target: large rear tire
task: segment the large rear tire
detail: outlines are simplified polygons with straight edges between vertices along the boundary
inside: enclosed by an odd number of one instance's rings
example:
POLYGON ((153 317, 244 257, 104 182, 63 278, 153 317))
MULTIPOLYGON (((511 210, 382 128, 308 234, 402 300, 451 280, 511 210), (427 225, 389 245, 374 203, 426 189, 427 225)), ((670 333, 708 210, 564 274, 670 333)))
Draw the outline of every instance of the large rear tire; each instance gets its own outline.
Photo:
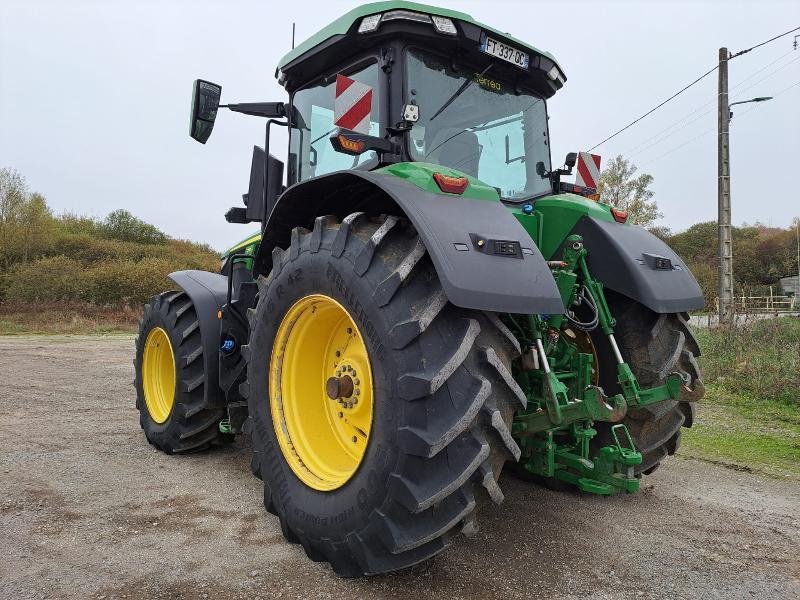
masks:
POLYGON ((448 302, 423 244, 409 222, 391 216, 377 219, 355 212, 340 222, 332 217, 317 217, 313 231, 294 229, 289 249, 273 252, 273 270, 268 278, 259 278, 259 301, 250 314, 251 338, 243 352, 248 361, 248 380, 241 390, 248 397, 253 439, 253 472, 264 481, 265 508, 278 516, 286 540, 301 544, 312 561, 328 561, 338 575, 349 577, 393 571, 421 562, 446 548, 455 534, 475 532, 475 508, 481 495, 500 503, 503 497, 497 482, 503 463, 521 452, 509 433, 513 412, 525 405, 525 396, 511 377, 510 362, 520 353, 515 339, 494 315, 457 308, 448 302), (341 391, 337 383, 326 389, 326 381, 348 371, 342 362, 328 367, 324 356, 349 357, 352 345, 328 354, 312 343, 299 351, 294 346, 315 337, 331 351, 340 347, 310 322, 318 315, 340 310, 341 325, 354 324, 356 341, 365 348, 372 379, 371 423, 360 428, 366 436, 353 435, 353 444, 366 444, 353 469, 351 461, 344 465, 345 477, 332 478, 311 437, 302 434, 305 424, 315 427, 347 417, 352 404, 332 398, 341 391), (309 424, 308 402, 318 405, 319 422, 309 424), (284 374, 291 371, 304 386, 297 387, 284 374), (291 398, 292 390, 312 390, 299 398, 291 398), (296 410, 306 416, 299 421, 288 414, 296 410))
POLYGON ((155 296, 145 305, 136 340, 135 377, 134 383, 137 394, 136 406, 140 413, 140 424, 149 442, 155 447, 168 454, 195 452, 206 449, 214 443, 229 441, 230 437, 220 433, 218 426, 224 415, 223 408, 207 406, 204 397, 206 381, 204 370, 203 347, 197 313, 191 300, 184 291, 171 291, 155 296))
MULTIPOLYGON (((610 308, 616 319, 615 335, 622 355, 643 388, 662 385, 669 374, 678 372, 682 377, 686 388, 682 401, 668 400, 642 408, 629 410, 624 420, 643 459, 642 463, 635 468, 635 474, 650 474, 658 467, 663 459, 676 453, 680 443, 682 427, 692 427, 695 413, 694 402, 702 397, 704 390, 700 370, 696 359, 700 356, 700 348, 688 325, 688 313, 657 314, 631 299, 606 291, 610 308)), ((610 346, 604 335, 597 330, 593 334, 593 342, 598 350, 600 375, 600 384, 609 395, 621 392, 616 379, 616 366, 610 346)), ((595 446, 611 444, 610 423, 595 423, 598 434, 595 446)))

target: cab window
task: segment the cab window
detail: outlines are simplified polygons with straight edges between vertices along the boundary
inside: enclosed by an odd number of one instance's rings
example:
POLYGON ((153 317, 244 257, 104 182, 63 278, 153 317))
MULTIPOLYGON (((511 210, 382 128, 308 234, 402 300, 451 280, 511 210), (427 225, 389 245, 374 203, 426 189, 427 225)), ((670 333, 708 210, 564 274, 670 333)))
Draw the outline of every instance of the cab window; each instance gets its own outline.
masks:
MULTIPOLYGON (((372 150, 355 157, 336 152, 329 141, 329 137, 338 128, 334 123, 334 106, 336 82, 334 76, 330 81, 314 84, 295 93, 293 97, 293 121, 290 133, 289 164, 289 177, 291 182, 296 182, 339 170, 355 168, 361 165, 377 161, 377 154, 372 150)), ((372 89, 372 103, 369 126, 369 135, 380 135, 378 78, 381 71, 375 61, 367 65, 343 74, 352 79, 368 86, 372 89)))

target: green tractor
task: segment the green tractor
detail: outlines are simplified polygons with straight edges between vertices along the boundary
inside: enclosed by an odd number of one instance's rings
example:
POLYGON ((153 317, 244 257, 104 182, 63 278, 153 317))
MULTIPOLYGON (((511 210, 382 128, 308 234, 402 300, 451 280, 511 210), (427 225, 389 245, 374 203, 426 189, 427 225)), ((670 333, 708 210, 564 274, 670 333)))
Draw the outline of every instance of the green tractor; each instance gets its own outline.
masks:
POLYGON ((194 84, 191 137, 205 144, 220 107, 266 119, 265 148, 254 147, 249 189, 242 205, 226 212, 228 223, 259 223, 260 231, 225 254, 220 273, 181 271, 169 275, 176 289, 156 296, 145 306, 136 346, 136 386, 140 423, 150 443, 166 453, 199 452, 246 432, 252 440, 252 472, 263 481, 265 508, 278 517, 284 536, 344 577, 395 571, 437 555, 461 533, 475 533, 477 506, 504 499, 497 480, 506 464, 524 476, 594 494, 632 493, 678 447, 682 427, 690 427, 703 388, 687 311, 703 306, 701 291, 685 263, 657 237, 626 222, 626 213, 597 201, 595 190, 560 181, 575 167, 575 153, 559 168, 552 167, 546 101, 565 84, 565 74, 553 56, 454 11, 397 0, 360 6, 287 53, 275 72, 288 94, 288 102, 220 104, 221 86, 199 79, 194 84), (287 167, 270 153, 270 129, 288 127, 287 167))

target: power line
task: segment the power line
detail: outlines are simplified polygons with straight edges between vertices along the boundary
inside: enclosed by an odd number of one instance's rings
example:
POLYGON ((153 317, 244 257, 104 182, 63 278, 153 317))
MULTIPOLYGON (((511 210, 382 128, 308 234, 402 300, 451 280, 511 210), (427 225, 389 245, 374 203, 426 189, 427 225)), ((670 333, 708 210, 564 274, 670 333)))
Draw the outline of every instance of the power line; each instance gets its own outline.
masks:
POLYGON ((761 83, 766 80, 772 77, 780 71, 795 62, 800 61, 800 54, 798 56, 759 79, 747 86, 737 91, 737 94, 741 94, 743 92, 753 88, 761 83))
MULTIPOLYGON (((704 111, 695 118, 691 118, 705 108, 717 102, 716 98, 703 104, 672 123, 652 136, 644 140, 636 146, 620 154, 627 156, 639 151, 645 151, 661 143, 682 130, 686 127, 696 122, 706 115, 716 110, 716 107, 704 111), (666 136, 660 137, 669 130, 670 132, 666 136), (680 126, 673 130, 674 126, 680 126), (651 144, 652 140, 657 140, 651 144), (688 118, 690 120, 684 123, 688 118)), ((793 49, 755 71, 743 79, 731 88, 732 91, 740 87, 749 80, 780 61, 787 56, 793 53, 793 49)), ((757 82, 757 84, 772 76, 776 73, 796 60, 800 59, 800 55, 797 58, 788 62, 757 82)))
MULTIPOLYGON (((716 131, 716 127, 712 127, 706 130, 705 130, 693 138, 690 139, 660 155, 640 165, 640 168, 657 161, 688 145, 693 142, 696 141, 712 132, 716 131)), ((800 85, 800 80, 777 92, 772 97, 776 98, 782 94, 800 85)), ((739 116, 739 119, 756 108, 755 106, 743 110, 739 116)))
MULTIPOLYGON (((686 116, 680 119, 659 133, 622 155, 630 155, 634 153, 643 153, 659 145, 687 127, 699 121, 712 112, 716 111, 716 107, 706 110, 694 118, 686 120, 696 114, 703 108, 711 104, 715 104, 717 100, 712 100, 686 116), (668 131, 667 135, 660 135, 668 131), (656 139, 651 143, 647 142, 656 139)), ((736 92, 739 94, 752 88, 775 75, 784 68, 799 60, 800 60, 800 55, 784 64, 748 86, 736 92)), ((735 86, 731 88, 731 92, 756 75, 777 62, 777 60, 764 67, 754 73, 735 86)))
MULTIPOLYGON (((739 87, 749 80, 778 62, 787 56, 788 56, 794 52, 794 49, 793 49, 777 58, 766 65, 755 71, 748 76, 739 81, 740 82, 730 88, 731 90, 735 89, 739 87)), ((716 99, 709 101, 708 105, 709 104, 716 103, 716 99)), ((786 64, 790 64, 793 60, 786 63, 786 64)), ((783 68, 783 66, 778 69, 779 70, 783 68)))
POLYGON ((657 110, 681 94, 718 69, 718 65, 715 66, 674 94, 659 104, 649 111, 633 121, 624 127, 603 140, 589 149, 591 151, 608 141, 612 139, 632 126, 657 110))
POLYGON ((738 52, 730 56, 730 58, 734 58, 741 55, 749 52, 755 49, 765 45, 773 41, 790 34, 796 31, 800 30, 800 27, 795 27, 795 28, 771 38, 765 41, 755 45, 747 49, 738 52))
POLYGON ((687 127, 699 121, 716 109, 708 109, 693 119, 689 120, 666 135, 648 145, 631 150, 631 153, 635 152, 642 153, 646 152, 650 149, 657 146, 667 140, 674 135, 680 132, 687 127))
MULTIPOLYGON (((719 65, 716 65, 689 84, 641 116, 595 145, 590 148, 590 152, 615 137, 657 110, 687 90, 718 69, 719 65)), ((753 50, 794 32, 800 30, 800 26, 795 28, 764 41, 744 50, 738 52, 730 56, 729 60, 753 50)))

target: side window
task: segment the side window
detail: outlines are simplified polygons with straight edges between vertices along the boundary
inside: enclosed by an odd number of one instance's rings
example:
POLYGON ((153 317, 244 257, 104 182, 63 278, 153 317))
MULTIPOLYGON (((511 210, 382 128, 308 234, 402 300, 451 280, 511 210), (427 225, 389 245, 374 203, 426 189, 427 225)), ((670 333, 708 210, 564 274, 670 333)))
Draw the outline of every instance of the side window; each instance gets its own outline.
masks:
MULTIPOLYGON (((290 136, 290 180, 296 182, 335 171, 353 168, 376 158, 376 152, 370 151, 355 157, 336 152, 329 141, 329 136, 338 128, 334 123, 334 105, 336 84, 334 78, 328 84, 320 84, 297 91, 293 97, 294 121, 290 136)), ((379 68, 374 62, 356 71, 343 73, 348 77, 367 86, 372 89, 372 103, 370 115, 369 134, 375 136, 380 135, 378 84, 379 68)))

